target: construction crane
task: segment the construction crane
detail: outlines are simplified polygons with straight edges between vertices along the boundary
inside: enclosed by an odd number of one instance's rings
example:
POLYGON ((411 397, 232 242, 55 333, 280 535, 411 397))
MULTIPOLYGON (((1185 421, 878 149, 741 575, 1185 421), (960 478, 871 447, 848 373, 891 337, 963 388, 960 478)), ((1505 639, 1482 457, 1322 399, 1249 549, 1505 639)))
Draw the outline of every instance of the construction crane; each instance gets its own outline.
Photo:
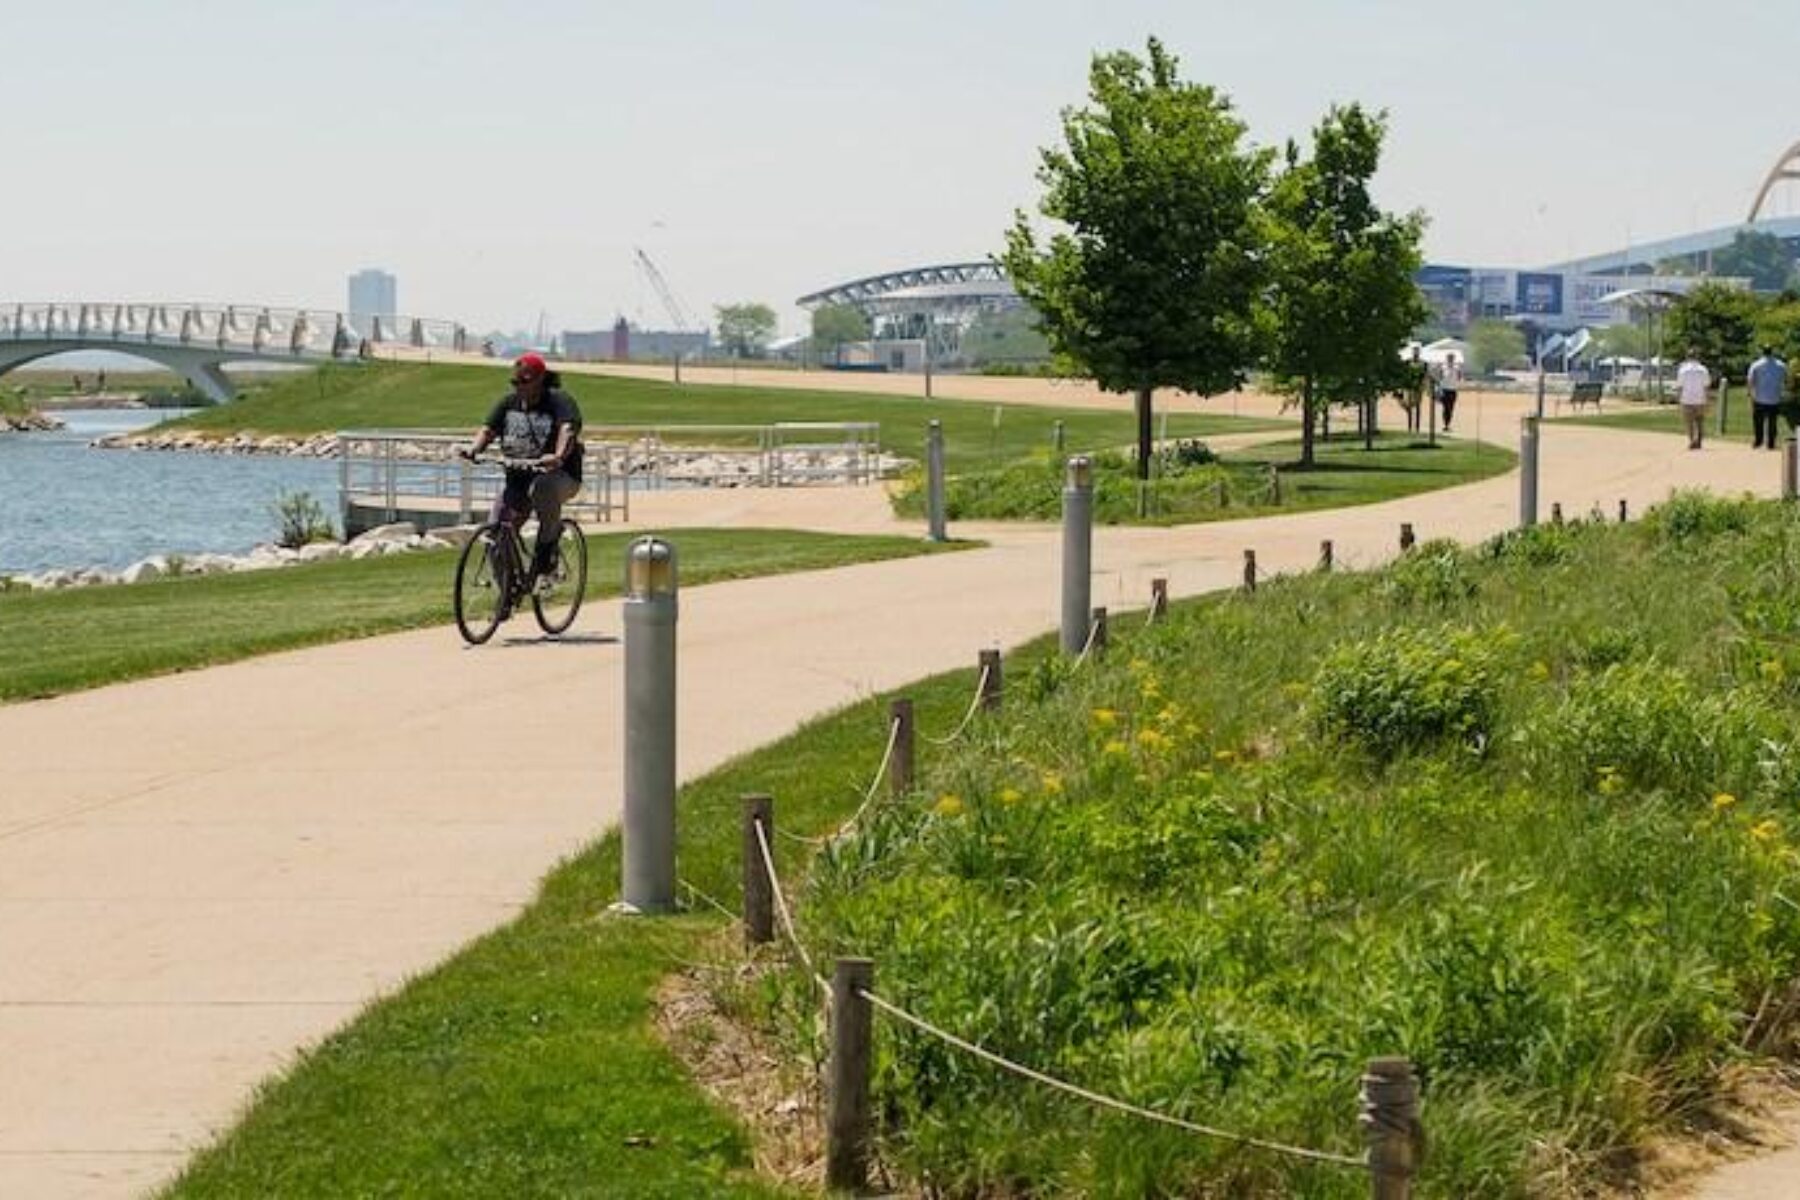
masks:
POLYGON ((695 332, 695 325, 685 307, 675 295, 658 268, 642 248, 634 248, 639 267, 648 279, 678 332, 683 333, 695 332))

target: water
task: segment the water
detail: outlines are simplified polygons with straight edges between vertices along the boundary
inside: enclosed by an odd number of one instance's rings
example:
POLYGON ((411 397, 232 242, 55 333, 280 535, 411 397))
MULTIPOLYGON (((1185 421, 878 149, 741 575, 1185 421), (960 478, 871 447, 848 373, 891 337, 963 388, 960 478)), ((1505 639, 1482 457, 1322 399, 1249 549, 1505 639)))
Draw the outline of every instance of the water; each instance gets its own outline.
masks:
POLYGON ((56 413, 69 427, 53 433, 0 434, 0 574, 93 566, 116 569, 157 553, 239 553, 273 539, 278 525, 272 506, 279 491, 309 491, 329 513, 335 511, 339 473, 333 460, 89 449, 88 442, 103 433, 138 430, 179 414, 170 410, 67 410, 56 413))

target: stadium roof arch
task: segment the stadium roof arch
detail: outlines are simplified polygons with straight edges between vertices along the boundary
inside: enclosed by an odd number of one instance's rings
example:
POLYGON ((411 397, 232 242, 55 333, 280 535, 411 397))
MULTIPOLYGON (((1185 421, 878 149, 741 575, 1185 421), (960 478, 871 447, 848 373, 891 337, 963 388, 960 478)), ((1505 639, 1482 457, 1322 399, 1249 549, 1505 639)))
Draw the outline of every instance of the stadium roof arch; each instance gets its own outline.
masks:
POLYGON ((933 309, 955 309, 1014 306, 1022 302, 1003 270, 990 260, 915 267, 849 281, 798 298, 797 306, 810 310, 831 304, 851 304, 875 315, 905 314, 933 309))

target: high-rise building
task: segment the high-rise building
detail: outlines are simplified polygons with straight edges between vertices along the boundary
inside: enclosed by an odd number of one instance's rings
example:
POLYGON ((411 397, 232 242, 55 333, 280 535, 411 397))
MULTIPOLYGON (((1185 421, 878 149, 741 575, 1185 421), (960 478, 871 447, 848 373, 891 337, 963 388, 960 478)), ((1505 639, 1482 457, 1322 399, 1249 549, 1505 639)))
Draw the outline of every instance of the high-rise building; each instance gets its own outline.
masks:
POLYGON ((364 336, 369 336, 373 318, 380 317, 390 321, 398 311, 397 298, 397 280, 394 275, 377 268, 368 268, 351 275, 348 281, 348 311, 352 325, 364 336))

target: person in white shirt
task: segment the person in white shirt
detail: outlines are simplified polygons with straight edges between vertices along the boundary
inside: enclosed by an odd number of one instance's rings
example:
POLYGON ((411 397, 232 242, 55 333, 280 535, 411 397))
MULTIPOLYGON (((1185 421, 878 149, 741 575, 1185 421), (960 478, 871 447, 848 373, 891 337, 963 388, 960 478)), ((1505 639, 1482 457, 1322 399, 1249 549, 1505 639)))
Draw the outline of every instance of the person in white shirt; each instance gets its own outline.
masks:
POLYGON ((1691 450, 1699 450, 1702 446, 1708 391, 1712 383, 1711 371, 1699 361, 1697 349, 1689 348, 1686 357, 1677 368, 1676 375, 1680 406, 1691 450))
POLYGON ((1442 362, 1435 367, 1433 372, 1435 398, 1442 412, 1442 426, 1445 432, 1449 432, 1452 425, 1462 373, 1454 354, 1447 354, 1442 362))

